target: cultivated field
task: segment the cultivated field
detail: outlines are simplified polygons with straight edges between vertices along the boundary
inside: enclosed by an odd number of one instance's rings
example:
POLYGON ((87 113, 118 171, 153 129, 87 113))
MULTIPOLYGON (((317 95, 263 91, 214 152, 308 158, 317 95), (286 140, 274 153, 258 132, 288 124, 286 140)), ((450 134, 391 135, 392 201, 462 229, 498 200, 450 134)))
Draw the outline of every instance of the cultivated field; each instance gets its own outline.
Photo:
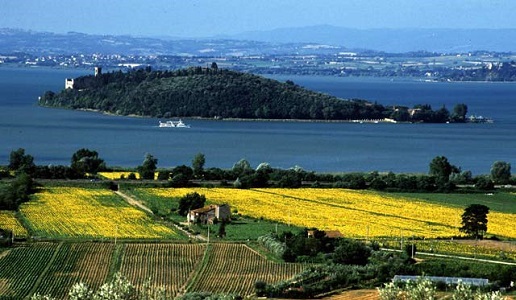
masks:
POLYGON ((16 237, 25 237, 29 236, 27 231, 22 225, 16 217, 15 212, 11 211, 0 211, 0 228, 11 230, 12 230, 16 237))
POLYGON ((301 264, 281 263, 275 263, 268 261, 245 245, 241 244, 213 244, 198 275, 188 289, 190 291, 200 291, 221 293, 234 293, 242 295, 251 295, 254 291, 254 285, 256 281, 263 281, 268 283, 277 282, 291 278, 297 273, 301 272, 303 268, 301 264))
POLYGON ((36 283, 44 271, 56 251, 58 245, 53 243, 38 243, 30 246, 24 246, 11 249, 0 252, 0 298, 5 299, 23 299, 35 287, 36 283))
POLYGON ((33 291, 41 294, 54 295, 62 297, 68 293, 69 289, 74 283, 83 282, 95 289, 99 288, 107 279, 110 268, 114 248, 114 244, 106 243, 65 243, 57 245, 53 258, 47 265, 48 269, 39 276, 40 281, 33 291))
POLYGON ((188 291, 232 292, 247 296, 254 292, 254 284, 258 279, 271 283, 287 279, 304 268, 299 264, 275 263, 268 261, 246 246, 237 244, 167 244, 95 243, 44 243, 40 242, 12 248, 0 253, 0 299, 21 299, 27 295, 35 293, 48 294, 58 298, 65 298, 68 290, 75 283, 82 282, 96 289, 118 271, 139 287, 148 279, 151 286, 165 288, 169 296, 188 291))
MULTIPOLYGON (((405 244, 415 244, 418 252, 435 253, 452 255, 487 259, 500 260, 510 259, 516 262, 516 243, 512 242, 502 241, 478 240, 479 241, 471 240, 413 240, 407 239, 402 242, 405 244)), ((381 241, 382 246, 392 248, 401 249, 400 241, 389 240, 391 241, 381 241)))
MULTIPOLYGON (((325 230, 338 230, 347 237, 364 238, 424 237, 428 238, 460 236, 461 216, 464 208, 456 205, 446 205, 445 201, 436 203, 368 191, 359 191, 339 189, 316 189, 312 188, 290 189, 251 189, 247 190, 220 188, 179 188, 177 189, 148 189, 146 193, 151 193, 154 197, 179 198, 191 192, 197 192, 205 195, 208 201, 212 203, 228 203, 233 209, 237 208, 239 213, 257 218, 262 218, 303 227, 314 227, 325 230)), ((501 212, 492 210, 489 214, 488 234, 511 239, 516 239, 516 217, 514 213, 501 212)))
MULTIPOLYGON (((92 189, 72 187, 46 187, 21 206, 19 213, 0 212, 0 225, 15 230, 15 234, 46 238, 83 240, 83 243, 61 242, 43 242, 19 244, 11 248, 0 248, 0 299, 20 299, 35 292, 65 299, 68 290, 74 283, 83 282, 95 289, 119 272, 140 288, 148 281, 151 286, 164 288, 168 296, 176 296, 186 292, 211 292, 249 295, 253 293, 256 280, 272 283, 287 279, 304 269, 302 264, 272 263, 244 244, 227 243, 195 244, 161 242, 157 243, 130 243, 127 239, 151 239, 175 241, 186 238, 146 213, 129 205, 121 197, 106 189, 92 189), (26 224, 29 234, 20 224, 26 224), (105 242, 87 242, 92 239, 105 242)), ((463 209, 456 200, 441 201, 434 195, 429 200, 418 200, 397 195, 339 189, 255 189, 201 188, 157 189, 143 188, 130 191, 156 211, 166 214, 177 205, 177 199, 193 191, 204 194, 210 203, 230 203, 232 211, 253 217, 256 224, 249 225, 241 220, 228 225, 226 240, 233 234, 242 235, 244 231, 271 231, 278 222, 304 227, 316 227, 320 229, 337 229, 347 237, 373 238, 394 248, 400 247, 399 236, 406 242, 414 236, 429 238, 455 236, 459 234, 460 219, 463 209)), ((512 243, 454 241, 449 238, 442 240, 415 240, 419 251, 498 259, 516 259, 516 250, 512 243)), ((489 215, 488 233, 512 240, 516 239, 515 213, 502 204, 511 194, 489 198, 493 207, 489 215)), ((376 299, 377 293, 371 291, 363 293, 342 294, 359 299, 376 299)), ((490 206, 488 202, 483 202, 480 195, 474 201, 490 206)), ((212 225, 215 232, 218 225, 212 225)))
POLYGON ((184 292, 187 283, 191 278, 197 267, 201 262, 206 249, 206 244, 127 244, 125 248, 120 270, 121 274, 125 276, 133 283, 140 287, 146 280, 151 279, 152 286, 157 287, 161 287, 165 289, 167 296, 176 296, 179 292, 184 292))
POLYGON ((42 191, 33 195, 31 201, 21 205, 20 209, 21 215, 28 225, 32 235, 40 237, 61 238, 87 238, 110 239, 119 238, 142 239, 182 239, 183 237, 171 228, 157 222, 143 212, 129 205, 121 198, 109 190, 77 188, 73 187, 47 187, 42 191))
POLYGON ((117 171, 119 172, 102 172, 96 173, 100 176, 106 179, 111 180, 118 180, 122 178, 128 178, 128 177, 132 172, 135 176, 137 180, 138 178, 139 180, 140 176, 138 172, 121 171, 117 171))

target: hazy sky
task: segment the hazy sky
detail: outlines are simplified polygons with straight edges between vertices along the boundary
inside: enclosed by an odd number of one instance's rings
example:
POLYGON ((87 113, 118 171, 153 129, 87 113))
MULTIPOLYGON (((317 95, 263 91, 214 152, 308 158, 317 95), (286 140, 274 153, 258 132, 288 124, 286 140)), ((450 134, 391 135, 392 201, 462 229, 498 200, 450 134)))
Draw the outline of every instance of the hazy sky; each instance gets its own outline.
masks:
POLYGON ((4 0, 0 0, 0 28, 15 28, 63 33, 70 31, 97 34, 122 34, 154 36, 201 37, 238 33, 248 31, 263 30, 324 24, 352 28, 516 28, 516 0, 144 0, 4 0))

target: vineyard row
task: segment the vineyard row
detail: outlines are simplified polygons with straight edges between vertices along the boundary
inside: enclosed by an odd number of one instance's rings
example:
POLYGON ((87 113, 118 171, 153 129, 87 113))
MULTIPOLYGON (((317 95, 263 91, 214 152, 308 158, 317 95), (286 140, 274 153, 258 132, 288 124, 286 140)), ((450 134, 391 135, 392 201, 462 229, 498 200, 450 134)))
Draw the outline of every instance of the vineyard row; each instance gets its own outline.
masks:
POLYGON ((169 296, 176 296, 187 291, 198 291, 228 293, 237 293, 241 295, 248 295, 253 293, 254 284, 258 279, 270 283, 290 278, 296 273, 302 270, 302 264, 282 264, 270 262, 245 245, 237 244, 212 244, 211 248, 203 244, 183 244, 163 243, 159 244, 141 243, 136 244, 92 243, 35 243, 19 246, 0 252, 0 299, 20 299, 26 297, 28 293, 37 293, 50 295, 59 298, 64 298, 73 284, 82 282, 95 289, 111 278, 115 272, 119 272, 140 288, 148 280, 151 286, 164 288, 169 296), (205 267, 200 269, 200 264, 206 255, 205 267))

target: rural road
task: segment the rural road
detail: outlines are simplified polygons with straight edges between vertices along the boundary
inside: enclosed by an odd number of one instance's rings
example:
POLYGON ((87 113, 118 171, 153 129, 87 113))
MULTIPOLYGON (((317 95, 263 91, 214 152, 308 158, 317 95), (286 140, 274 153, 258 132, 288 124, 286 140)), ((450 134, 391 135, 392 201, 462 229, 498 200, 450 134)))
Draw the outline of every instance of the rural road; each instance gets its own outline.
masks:
MULTIPOLYGON (((417 251, 416 255, 417 254, 428 256, 438 257, 449 258, 474 261, 490 263, 507 265, 516 266, 516 263, 512 262, 508 262, 493 260, 475 258, 458 256, 449 255, 432 253, 423 252, 417 251)), ((385 248, 381 248, 381 250, 395 252, 402 252, 401 250, 391 249, 385 248)))

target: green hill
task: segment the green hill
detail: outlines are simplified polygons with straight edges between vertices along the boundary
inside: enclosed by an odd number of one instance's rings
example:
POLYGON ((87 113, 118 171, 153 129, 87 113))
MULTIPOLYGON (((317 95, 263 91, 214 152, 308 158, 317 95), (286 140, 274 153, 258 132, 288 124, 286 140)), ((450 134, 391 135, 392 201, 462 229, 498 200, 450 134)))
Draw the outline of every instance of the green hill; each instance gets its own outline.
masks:
POLYGON ((39 105, 75 109, 90 109, 120 115, 146 116, 163 118, 180 117, 267 119, 345 120, 393 118, 397 120, 407 121, 444 122, 448 120, 447 110, 444 115, 439 110, 435 112, 425 105, 428 114, 419 119, 409 119, 407 108, 402 108, 405 113, 400 113, 399 107, 394 111, 392 107, 387 107, 362 100, 346 100, 305 89, 289 81, 284 83, 256 75, 217 68, 215 64, 210 68, 197 67, 172 71, 153 71, 149 68, 134 70, 124 73, 120 71, 76 78, 72 89, 66 89, 58 93, 48 91, 39 99, 39 105))
POLYGON ((38 104, 45 106, 75 109, 91 109, 114 114, 160 117, 252 118, 275 119, 325 119, 329 120, 342 119, 383 118, 384 107, 372 105, 363 101, 347 101, 331 96, 307 90, 290 82, 285 83, 251 74, 213 68, 202 68, 198 67, 173 71, 152 71, 148 69, 135 70, 125 73, 119 71, 93 76, 85 76, 74 79, 74 89, 64 90, 58 93, 46 92, 38 104))

